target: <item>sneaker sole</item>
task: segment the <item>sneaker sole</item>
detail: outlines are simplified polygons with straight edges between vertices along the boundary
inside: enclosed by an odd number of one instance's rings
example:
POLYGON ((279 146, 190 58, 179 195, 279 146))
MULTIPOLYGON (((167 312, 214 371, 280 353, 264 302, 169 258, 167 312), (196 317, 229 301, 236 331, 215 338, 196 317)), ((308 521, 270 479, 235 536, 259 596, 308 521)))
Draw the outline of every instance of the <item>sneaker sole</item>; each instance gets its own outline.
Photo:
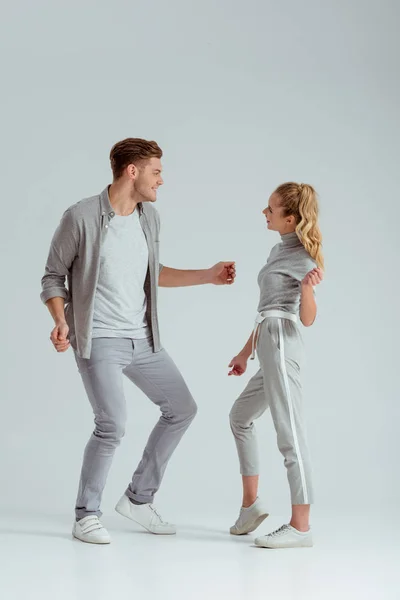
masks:
POLYGON ((288 549, 313 547, 313 542, 304 544, 293 545, 283 546, 271 546, 265 545, 262 543, 256 541, 254 542, 257 547, 269 549, 288 549))
POLYGON ((115 511, 122 516, 142 527, 144 529, 150 533, 154 535, 176 535, 176 531, 172 532, 155 532, 151 530, 147 527, 138 521, 134 519, 129 515, 127 515, 119 509, 117 504, 116 508, 115 506, 115 511))
POLYGON ((251 533, 257 529, 261 524, 269 515, 269 513, 268 513, 260 515, 255 521, 253 521, 249 528, 238 530, 236 530, 233 526, 230 530, 230 534, 239 536, 241 535, 245 535, 249 533, 251 533))
POLYGON ((99 545, 106 545, 111 543, 111 541, 110 539, 106 541, 98 541, 86 539, 79 537, 73 531, 72 536, 73 538, 78 540, 84 543, 94 544, 99 545))

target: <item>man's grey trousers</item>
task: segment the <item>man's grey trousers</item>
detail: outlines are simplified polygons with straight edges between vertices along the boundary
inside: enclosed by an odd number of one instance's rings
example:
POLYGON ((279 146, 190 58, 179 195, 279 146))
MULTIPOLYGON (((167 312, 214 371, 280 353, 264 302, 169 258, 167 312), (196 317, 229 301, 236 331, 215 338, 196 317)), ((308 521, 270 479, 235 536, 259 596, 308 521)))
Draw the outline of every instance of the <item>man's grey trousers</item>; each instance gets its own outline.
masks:
POLYGON ((134 340, 123 338, 98 338, 94 339, 90 359, 82 359, 76 355, 76 360, 86 391, 94 412, 95 428, 85 450, 76 506, 76 517, 80 519, 90 514, 101 516, 100 506, 102 494, 115 450, 124 434, 127 413, 123 387, 123 375, 127 376, 132 382, 146 394, 151 401, 160 407, 161 415, 149 438, 141 460, 126 491, 127 496, 137 502, 150 504, 160 485, 170 457, 196 414, 197 407, 180 372, 165 350, 154 353, 150 339, 134 340))

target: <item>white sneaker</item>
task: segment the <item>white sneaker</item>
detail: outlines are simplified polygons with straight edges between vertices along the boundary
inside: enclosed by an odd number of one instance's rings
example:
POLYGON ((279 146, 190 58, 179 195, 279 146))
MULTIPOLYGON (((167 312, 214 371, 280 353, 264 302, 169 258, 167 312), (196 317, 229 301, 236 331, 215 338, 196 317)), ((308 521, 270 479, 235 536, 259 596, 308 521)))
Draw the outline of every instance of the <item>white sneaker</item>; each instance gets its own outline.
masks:
POLYGON ((286 548, 309 547, 313 547, 313 542, 311 528, 306 532, 301 532, 290 525, 284 525, 277 530, 267 535, 255 539, 256 546, 268 548, 286 548))
POLYGON ((120 514, 140 525, 153 534, 164 535, 171 535, 176 534, 176 529, 175 525, 164 522, 159 514, 153 506, 150 503, 138 505, 133 504, 124 493, 114 509, 120 514))
POLYGON ((230 533, 233 535, 242 535, 253 532, 269 515, 258 497, 251 506, 246 508, 242 507, 238 518, 235 524, 230 529, 230 533))
POLYGON ((111 541, 108 531, 104 528, 96 515, 89 515, 74 523, 72 533, 74 537, 84 542, 96 544, 109 544, 111 541))

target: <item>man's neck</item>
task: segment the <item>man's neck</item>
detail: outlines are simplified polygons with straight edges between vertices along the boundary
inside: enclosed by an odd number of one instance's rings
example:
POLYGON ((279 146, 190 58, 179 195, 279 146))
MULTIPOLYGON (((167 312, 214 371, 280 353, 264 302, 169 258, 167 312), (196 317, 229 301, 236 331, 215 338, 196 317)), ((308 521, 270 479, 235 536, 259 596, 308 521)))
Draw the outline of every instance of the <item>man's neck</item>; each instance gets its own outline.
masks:
POLYGON ((111 184, 108 191, 110 203, 112 206, 116 214, 122 216, 127 216, 133 213, 140 201, 140 195, 136 194, 126 187, 126 185, 117 181, 111 184))

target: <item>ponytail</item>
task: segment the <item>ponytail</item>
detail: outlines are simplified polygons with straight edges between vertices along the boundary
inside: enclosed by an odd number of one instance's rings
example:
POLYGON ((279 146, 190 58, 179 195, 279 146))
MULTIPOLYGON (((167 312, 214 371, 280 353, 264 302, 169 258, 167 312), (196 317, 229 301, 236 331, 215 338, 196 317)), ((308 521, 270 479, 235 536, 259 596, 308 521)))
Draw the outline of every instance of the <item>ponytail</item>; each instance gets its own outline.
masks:
POLYGON ((318 267, 324 270, 324 260, 322 250, 322 235, 318 224, 319 208, 317 195, 313 187, 307 184, 300 184, 289 182, 279 186, 276 191, 280 198, 282 207, 286 216, 293 215, 296 221, 296 232, 302 244, 311 257, 316 262, 318 267))

